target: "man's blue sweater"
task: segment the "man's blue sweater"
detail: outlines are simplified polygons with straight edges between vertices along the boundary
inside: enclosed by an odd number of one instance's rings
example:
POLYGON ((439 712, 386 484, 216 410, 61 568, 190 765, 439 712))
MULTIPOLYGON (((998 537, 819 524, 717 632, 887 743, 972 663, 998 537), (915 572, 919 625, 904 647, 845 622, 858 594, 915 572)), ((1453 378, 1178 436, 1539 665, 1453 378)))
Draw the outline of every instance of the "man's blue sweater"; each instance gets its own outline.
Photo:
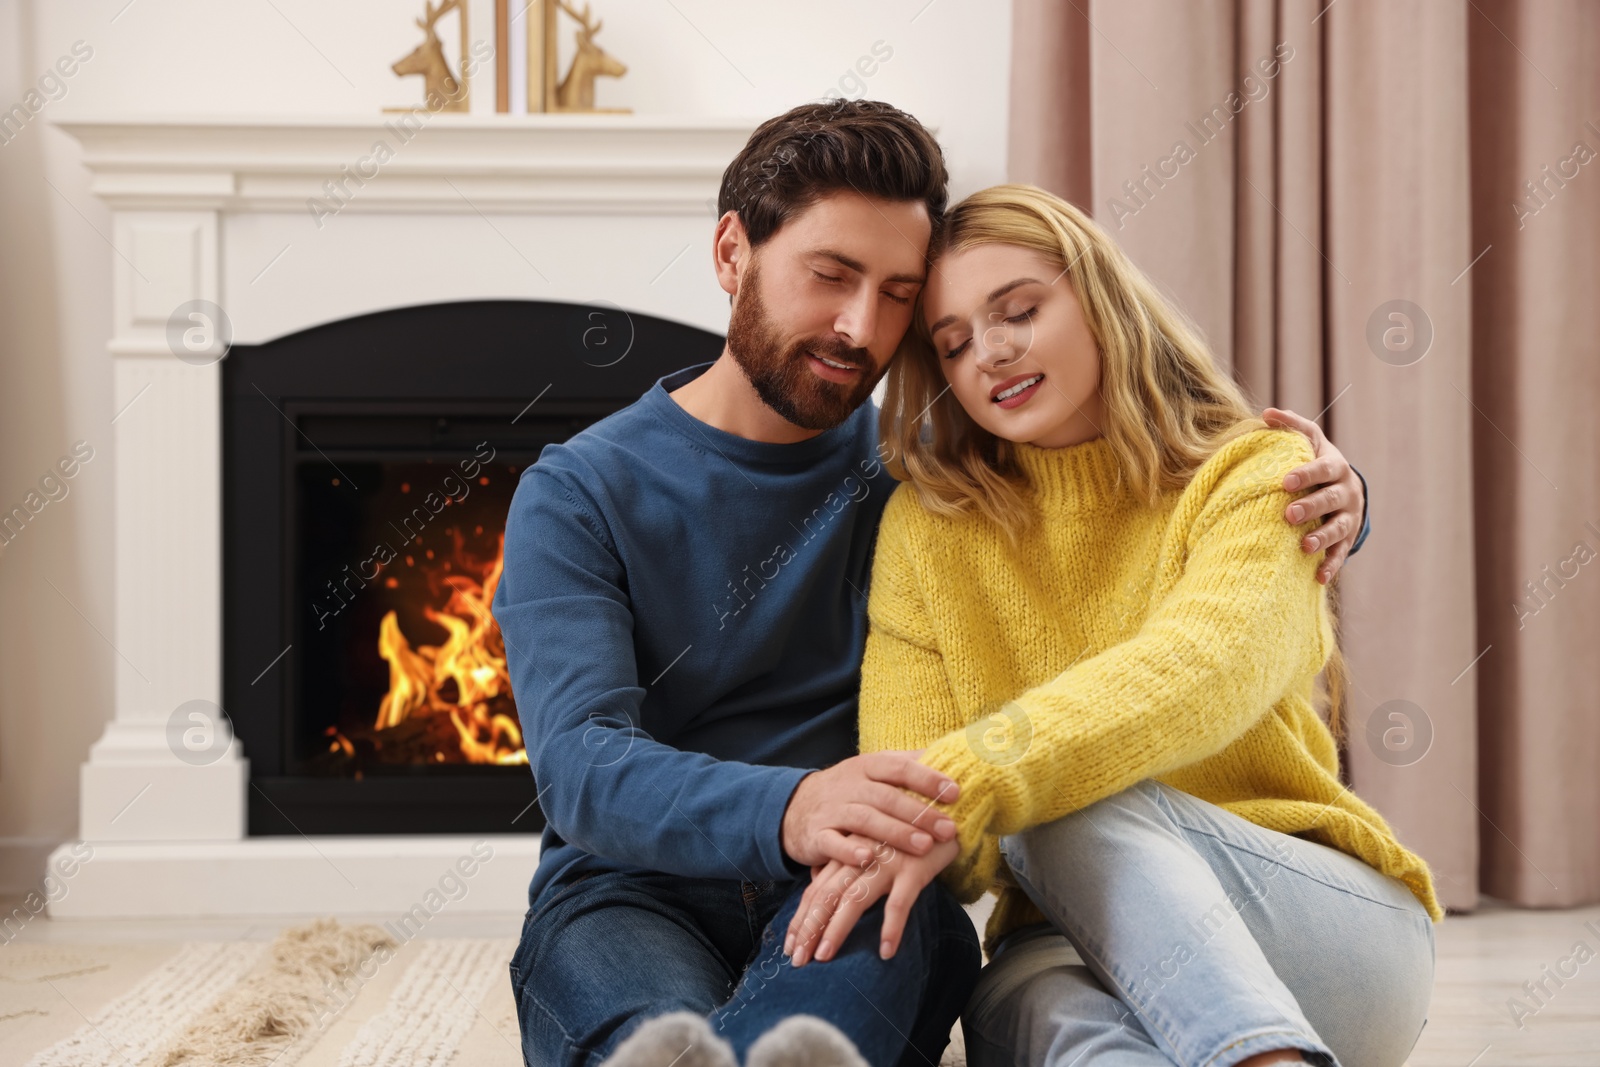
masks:
POLYGON ((844 424, 799 444, 755 443, 690 417, 668 394, 704 371, 706 363, 662 378, 638 401, 544 452, 521 476, 507 520, 504 571, 491 607, 503 635, 525 742, 547 826, 529 898, 584 871, 632 869, 755 881, 793 879, 804 872, 781 849, 781 822, 789 797, 807 770, 826 767, 856 753, 857 698, 866 624, 865 599, 876 529, 894 482, 880 464, 874 405, 864 403, 844 424))

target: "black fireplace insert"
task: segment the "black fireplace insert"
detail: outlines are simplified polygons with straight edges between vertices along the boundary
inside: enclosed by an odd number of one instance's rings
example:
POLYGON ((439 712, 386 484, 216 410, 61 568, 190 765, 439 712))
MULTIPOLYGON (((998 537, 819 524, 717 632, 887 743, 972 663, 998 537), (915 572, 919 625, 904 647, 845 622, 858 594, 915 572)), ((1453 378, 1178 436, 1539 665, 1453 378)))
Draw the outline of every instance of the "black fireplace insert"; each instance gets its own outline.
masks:
POLYGON ((488 609, 502 566, 504 520, 518 477, 543 449, 635 400, 664 373, 718 357, 724 338, 701 329, 600 304, 481 301, 407 307, 326 324, 261 345, 236 345, 223 361, 224 707, 250 761, 249 833, 532 833, 542 826, 500 635, 488 609))

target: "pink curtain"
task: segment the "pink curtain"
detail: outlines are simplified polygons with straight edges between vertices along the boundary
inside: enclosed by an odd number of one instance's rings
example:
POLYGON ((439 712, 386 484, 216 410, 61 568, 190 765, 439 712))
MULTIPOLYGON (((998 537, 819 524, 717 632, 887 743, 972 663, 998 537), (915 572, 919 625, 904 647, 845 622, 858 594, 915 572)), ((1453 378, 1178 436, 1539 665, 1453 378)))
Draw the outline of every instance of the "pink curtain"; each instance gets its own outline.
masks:
POLYGON ((1010 179, 1041 184, 1091 211, 1197 323, 1255 398, 1315 416, 1369 479, 1375 534, 1341 577, 1344 645, 1351 665, 1346 762, 1351 782, 1430 863, 1448 907, 1472 909, 1481 893, 1536 907, 1600 901, 1600 416, 1600 3, 1595 0, 1212 0, 1198 4, 1173 0, 1015 0, 1010 179))

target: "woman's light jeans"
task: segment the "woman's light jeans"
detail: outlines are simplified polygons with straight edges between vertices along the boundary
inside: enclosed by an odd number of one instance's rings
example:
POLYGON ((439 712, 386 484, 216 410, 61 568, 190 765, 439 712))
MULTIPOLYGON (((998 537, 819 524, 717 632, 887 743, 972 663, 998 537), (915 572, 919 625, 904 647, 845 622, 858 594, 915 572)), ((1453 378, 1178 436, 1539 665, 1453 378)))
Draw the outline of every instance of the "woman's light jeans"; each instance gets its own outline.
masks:
POLYGON ((1061 819, 1001 840, 1001 850, 1017 881, 1050 922, 1016 930, 997 947, 962 1020, 971 1067, 1112 1067, 1179 1064, 1185 1067, 1227 1067, 1268 1050, 1296 1047, 1309 1062, 1360 1067, 1399 1067, 1419 1038, 1430 1002, 1435 957, 1433 923, 1406 885, 1335 849, 1257 826, 1233 813, 1151 779, 1061 819))

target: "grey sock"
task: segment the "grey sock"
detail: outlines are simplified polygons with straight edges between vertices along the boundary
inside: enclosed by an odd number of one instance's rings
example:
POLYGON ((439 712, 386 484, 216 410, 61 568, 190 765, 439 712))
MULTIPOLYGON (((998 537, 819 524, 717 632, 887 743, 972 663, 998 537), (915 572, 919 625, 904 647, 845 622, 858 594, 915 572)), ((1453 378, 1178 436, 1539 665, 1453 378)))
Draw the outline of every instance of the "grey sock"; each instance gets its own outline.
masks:
POLYGON ((746 1058, 746 1067, 869 1067, 850 1039, 830 1023, 818 1017, 809 1015, 795 1015, 785 1019, 759 1037, 750 1048, 746 1058))
POLYGON ((650 1018, 618 1045, 603 1067, 737 1067, 737 1061, 729 1044, 714 1032, 704 1017, 690 1012, 681 1011, 650 1018))

